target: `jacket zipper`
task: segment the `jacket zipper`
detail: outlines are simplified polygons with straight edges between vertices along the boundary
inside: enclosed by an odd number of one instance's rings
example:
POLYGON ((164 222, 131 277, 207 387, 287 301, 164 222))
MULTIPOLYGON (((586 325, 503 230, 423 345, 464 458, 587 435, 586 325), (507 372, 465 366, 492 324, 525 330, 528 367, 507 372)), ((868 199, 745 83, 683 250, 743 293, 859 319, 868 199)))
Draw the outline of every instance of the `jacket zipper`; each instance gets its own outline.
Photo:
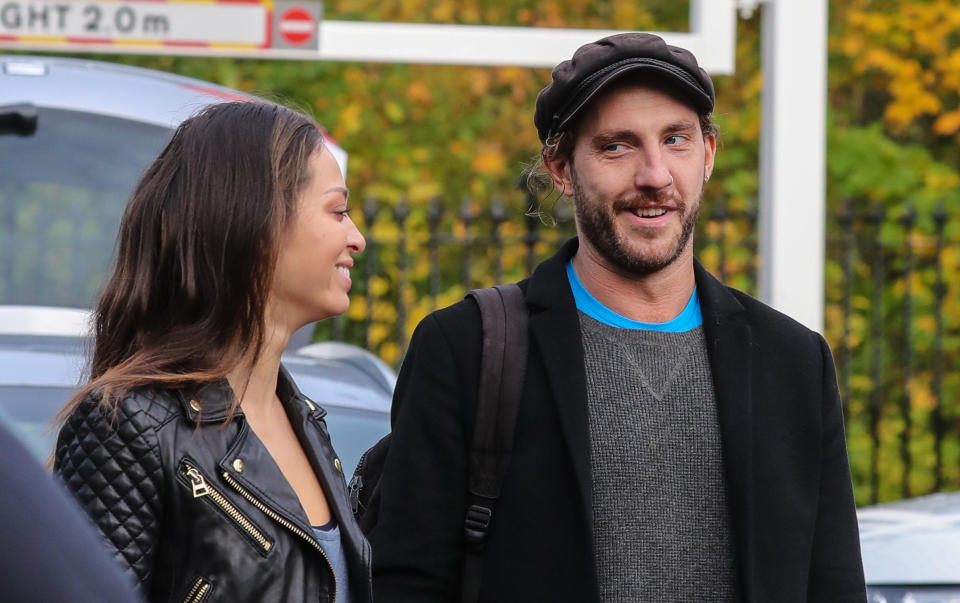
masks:
POLYGON ((269 552, 272 546, 269 540, 233 505, 219 492, 209 484, 197 468, 184 461, 185 475, 191 480, 192 492, 194 498, 208 497, 216 504, 261 546, 265 552, 269 552))
POLYGON ((200 577, 194 583, 183 602, 186 603, 198 603, 202 601, 210 589, 211 585, 204 578, 200 577))
POLYGON ((361 456, 357 464, 352 477, 347 487, 348 496, 351 506, 352 513, 357 516, 360 509, 360 498, 363 487, 363 481, 362 476, 365 466, 369 450, 368 448, 361 456))
POLYGON ((309 535, 303 530, 291 522, 282 517, 257 499, 235 480, 232 478, 228 472, 224 471, 221 475, 227 483, 249 502, 259 509, 263 513, 287 529, 307 542, 320 553, 330 570, 330 575, 333 576, 333 595, 332 602, 336 603, 337 589, 336 578, 332 564, 324 551, 315 538, 309 535))

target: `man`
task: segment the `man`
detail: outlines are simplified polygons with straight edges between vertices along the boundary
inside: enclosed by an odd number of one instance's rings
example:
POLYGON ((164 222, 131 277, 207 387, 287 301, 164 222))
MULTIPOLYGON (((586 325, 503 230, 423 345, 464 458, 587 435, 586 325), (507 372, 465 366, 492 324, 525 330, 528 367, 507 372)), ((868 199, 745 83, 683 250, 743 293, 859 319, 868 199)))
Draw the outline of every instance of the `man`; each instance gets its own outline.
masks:
MULTIPOLYGON (((543 147, 543 165, 558 190, 574 199, 578 235, 522 283, 529 312, 530 348, 510 467, 492 518, 485 555, 480 600, 493 602, 788 601, 866 601, 855 512, 833 361, 821 336, 748 296, 721 284, 694 260, 692 232, 716 151, 713 84, 690 53, 649 34, 627 33, 584 46, 554 70, 552 83, 540 92, 534 118, 543 147)), ((477 395, 481 340, 478 307, 468 300, 428 316, 416 330, 398 382, 393 415, 393 439, 381 482, 379 520, 373 535, 375 596, 382 601, 453 601, 459 597, 468 449, 477 395)))

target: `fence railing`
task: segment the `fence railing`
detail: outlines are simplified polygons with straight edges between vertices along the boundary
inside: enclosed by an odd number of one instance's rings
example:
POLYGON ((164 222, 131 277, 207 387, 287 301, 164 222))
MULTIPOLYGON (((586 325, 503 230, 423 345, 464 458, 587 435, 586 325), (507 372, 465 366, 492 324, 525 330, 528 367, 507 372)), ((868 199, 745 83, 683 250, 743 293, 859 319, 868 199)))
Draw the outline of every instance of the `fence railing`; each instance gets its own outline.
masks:
MULTIPOLYGON (((825 277, 825 334, 835 354, 846 419, 848 443, 858 502, 868 503, 960 487, 960 218, 942 206, 901 204, 890 207, 852 198, 828 214, 825 277)), ((548 202, 540 208, 542 217, 527 215, 537 199, 513 191, 501 198, 388 203, 365 199, 354 215, 368 239, 367 250, 357 258, 351 307, 345 316, 319 324, 317 336, 360 344, 397 367, 414 327, 429 311, 459 301, 467 289, 521 279, 575 231, 569 201, 548 202)), ((105 278, 123 201, 55 187, 37 187, 5 193, 0 189, 0 304, 35 303, 90 306, 105 278)), ((723 281, 749 293, 756 294, 757 254, 757 210, 742 199, 704 201, 695 238, 695 250, 702 263, 723 281)))
MULTIPOLYGON (((376 353, 390 363, 398 365, 414 327, 428 312, 460 300, 468 290, 501 282, 516 281, 528 276, 539 262, 555 252, 562 242, 575 235, 573 212, 568 200, 542 207, 529 197, 507 204, 501 197, 481 206, 465 198, 455 211, 439 199, 412 206, 402 200, 393 206, 367 198, 357 218, 367 238, 366 250, 358 259, 352 274, 355 284, 349 313, 320 326, 320 336, 356 343, 376 353)), ((729 210, 720 202, 702 211, 694 241, 701 261, 721 279, 751 293, 756 287, 756 209, 729 210)))
POLYGON ((960 272, 960 238, 942 204, 922 212, 908 203, 893 209, 849 201, 833 217, 828 247, 826 329, 837 359, 839 384, 845 404, 849 446, 855 482, 865 503, 960 487, 960 420, 958 356, 960 349, 960 328, 957 277, 960 272))
MULTIPOLYGON (((852 200, 828 217, 825 316, 825 334, 834 351, 847 425, 848 444, 858 500, 862 504, 960 487, 960 307, 956 279, 960 271, 960 226, 950 220, 943 207, 924 210, 904 207, 889 209, 852 200)), ((438 199, 422 204, 364 202, 359 220, 368 240, 367 248, 354 270, 353 304, 347 315, 320 325, 319 336, 355 342, 398 366, 414 326, 431 310, 456 302, 471 288, 521 279, 575 232, 571 206, 565 200, 541 209, 541 215, 528 215, 534 199, 517 197, 480 204, 465 198, 456 210, 438 199)), ((729 208, 721 201, 705 201, 695 237, 696 255, 722 281, 755 295, 757 267, 757 209, 729 208)))

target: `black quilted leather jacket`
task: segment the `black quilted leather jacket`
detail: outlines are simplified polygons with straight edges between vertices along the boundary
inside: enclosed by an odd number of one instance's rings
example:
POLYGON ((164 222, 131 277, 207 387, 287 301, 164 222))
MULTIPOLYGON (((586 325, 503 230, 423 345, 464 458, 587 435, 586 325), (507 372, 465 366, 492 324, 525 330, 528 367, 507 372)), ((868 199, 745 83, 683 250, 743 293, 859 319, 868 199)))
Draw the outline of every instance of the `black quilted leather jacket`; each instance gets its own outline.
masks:
MULTIPOLYGON (((125 396, 115 420, 92 399, 83 403, 69 416, 58 437, 54 468, 102 532, 117 558, 134 574, 149 601, 336 602, 336 585, 330 565, 318 544, 297 497, 260 440, 254 435, 240 410, 224 425, 232 392, 225 380, 204 386, 195 392, 140 389, 125 396)), ((324 419, 325 411, 300 393, 282 368, 277 391, 294 429, 326 493, 331 510, 339 524, 350 573, 350 589, 353 603, 372 602, 370 582, 371 550, 354 519, 349 506, 341 466, 333 450, 324 419)))

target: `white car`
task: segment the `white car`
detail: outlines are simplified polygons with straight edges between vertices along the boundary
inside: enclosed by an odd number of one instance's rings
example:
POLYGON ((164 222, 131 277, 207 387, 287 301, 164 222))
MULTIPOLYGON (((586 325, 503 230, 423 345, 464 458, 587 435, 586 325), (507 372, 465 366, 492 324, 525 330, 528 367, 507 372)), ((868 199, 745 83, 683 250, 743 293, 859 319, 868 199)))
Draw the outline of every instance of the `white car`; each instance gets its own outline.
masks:
POLYGON ((869 603, 960 603, 960 492, 935 494, 862 508, 858 512, 861 546, 869 603))

